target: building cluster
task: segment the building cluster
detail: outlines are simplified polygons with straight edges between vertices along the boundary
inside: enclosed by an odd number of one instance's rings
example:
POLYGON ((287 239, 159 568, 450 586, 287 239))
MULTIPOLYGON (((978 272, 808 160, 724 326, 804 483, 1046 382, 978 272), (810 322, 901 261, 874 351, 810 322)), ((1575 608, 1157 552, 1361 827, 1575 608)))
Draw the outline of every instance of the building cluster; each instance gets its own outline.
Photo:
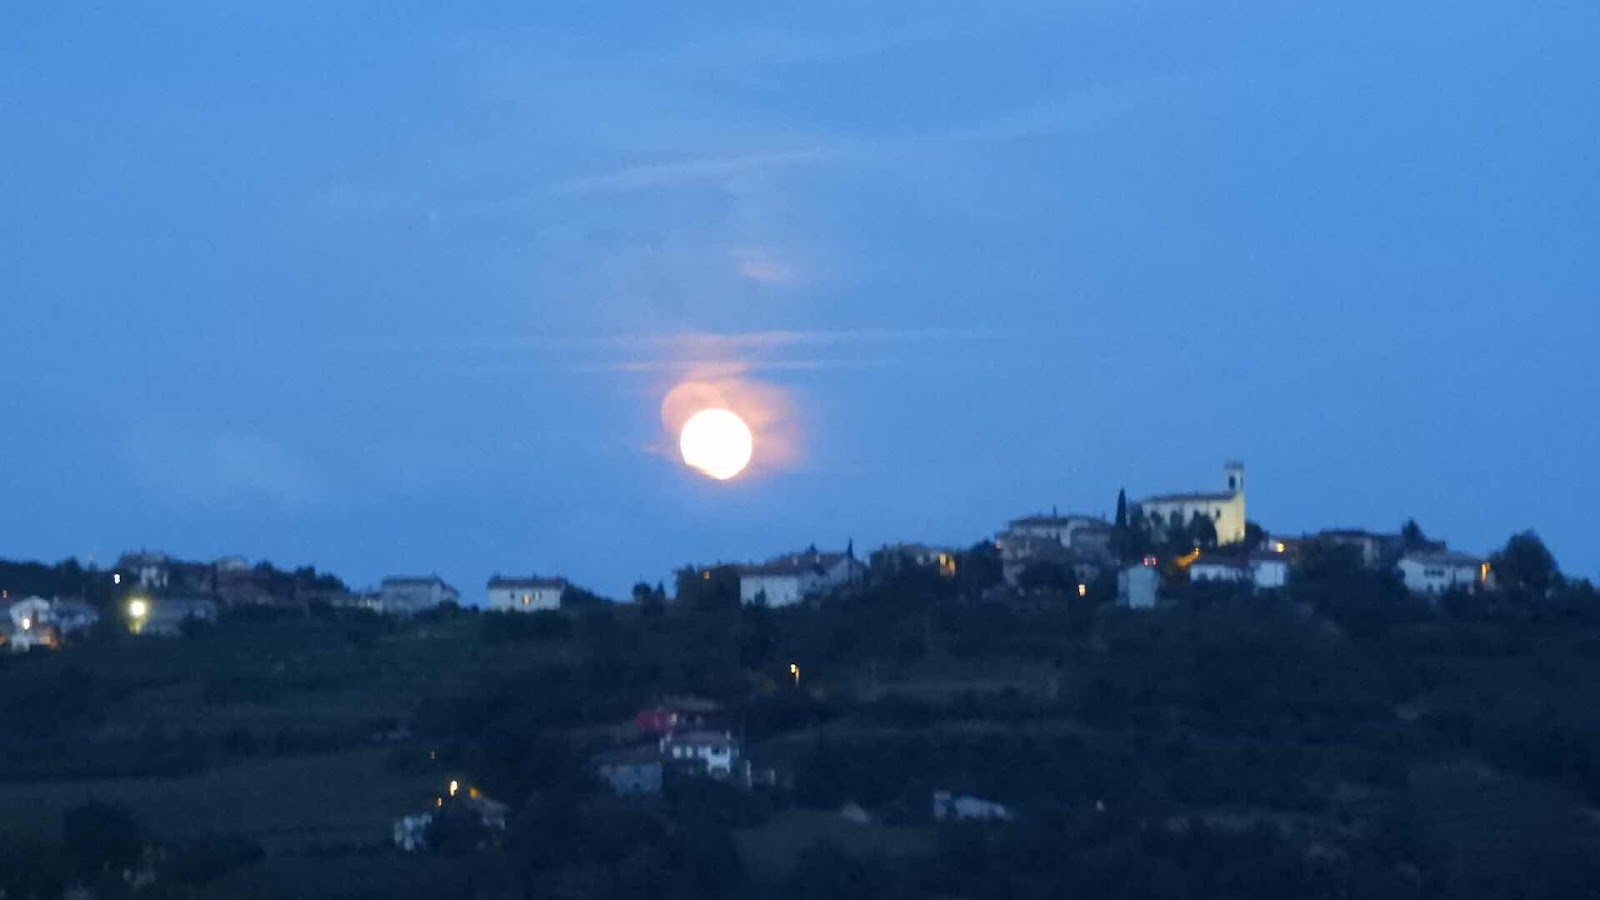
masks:
POLYGON ((101 618, 93 606, 81 600, 66 598, 46 599, 37 595, 19 599, 0 599, 0 644, 11 652, 24 652, 37 648, 56 648, 68 636, 91 628, 101 618))
POLYGON ((707 778, 733 783, 746 788, 775 782, 776 775, 771 769, 758 769, 745 754, 743 741, 736 734, 722 705, 698 698, 670 698, 639 712, 631 724, 632 743, 599 754, 592 760, 595 773, 619 796, 659 794, 666 780, 676 777, 707 778))
MULTIPOLYGON (((1150 607, 1179 583, 1220 584, 1260 591, 1284 589, 1310 546, 1344 548, 1362 567, 1396 574, 1410 591, 1426 597, 1493 584, 1489 562, 1419 535, 1340 528, 1293 536, 1271 536, 1247 519, 1245 466, 1227 461, 1219 490, 1158 494, 1119 507, 1116 519, 1053 510, 1012 519, 991 543, 999 581, 992 589, 1024 594, 1041 590, 1086 596, 1091 585, 1116 581, 1119 602, 1133 608, 1150 607)), ((123 555, 110 574, 127 599, 120 613, 133 633, 151 636, 177 636, 188 625, 216 620, 220 610, 247 607, 307 608, 316 603, 407 617, 463 601, 461 593, 438 575, 385 577, 376 589, 351 592, 335 579, 308 569, 286 572, 235 555, 208 562, 185 561, 143 549, 123 555)), ((877 580, 919 572, 936 578, 958 578, 974 550, 905 542, 881 547, 863 563, 850 543, 843 551, 802 550, 756 562, 691 570, 710 582, 717 570, 732 571, 741 605, 787 607, 853 592, 877 580)), ((0 641, 13 652, 60 645, 65 637, 93 626, 100 613, 82 599, 30 597, 13 600, 0 594, 0 641)), ((567 605, 577 589, 563 577, 495 575, 488 581, 479 605, 504 614, 550 612, 567 605)))

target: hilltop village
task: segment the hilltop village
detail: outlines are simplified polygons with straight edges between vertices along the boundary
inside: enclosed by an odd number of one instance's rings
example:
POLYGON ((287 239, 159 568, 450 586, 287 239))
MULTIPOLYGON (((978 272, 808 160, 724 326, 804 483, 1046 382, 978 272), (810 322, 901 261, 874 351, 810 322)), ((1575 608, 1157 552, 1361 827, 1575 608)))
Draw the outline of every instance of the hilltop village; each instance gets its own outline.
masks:
MULTIPOLYGON (((1054 511, 1015 518, 992 539, 968 548, 897 542, 858 557, 853 545, 829 552, 812 547, 752 563, 690 566, 675 574, 676 598, 713 589, 737 590, 739 604, 780 608, 849 593, 885 577, 915 570, 953 579, 969 567, 991 574, 980 599, 996 601, 1053 590, 1086 598, 1092 589, 1114 585, 1116 602, 1130 608, 1152 608, 1186 583, 1216 583, 1265 592, 1284 589, 1309 548, 1347 550, 1368 570, 1394 573, 1409 592, 1427 597, 1492 588, 1495 570, 1487 557, 1450 549, 1444 541, 1428 537, 1414 521, 1393 532, 1341 527, 1294 535, 1273 534, 1247 517, 1245 465, 1229 461, 1217 490, 1155 495, 1132 502, 1119 495, 1115 519, 1054 511)), ((447 606, 474 606, 496 612, 540 612, 604 601, 561 576, 495 574, 476 597, 469 597, 437 575, 388 576, 375 588, 351 591, 338 577, 307 568, 286 572, 236 556, 205 562, 182 561, 159 551, 126 552, 110 571, 97 573, 120 601, 107 608, 89 603, 86 596, 43 596, 5 587, 1 641, 13 651, 55 646, 67 635, 87 629, 107 613, 136 633, 171 637, 185 620, 212 621, 224 610, 256 607, 302 609, 318 605, 406 617, 447 606)), ((629 600, 671 602, 663 584, 638 586, 629 600)))
POLYGON ((112 568, 0 562, 0 896, 282 896, 849 897, 912 896, 1298 897, 1573 896, 1572 886, 1600 883, 1600 834, 1589 811, 1600 799, 1600 654, 1600 599, 1589 582, 1565 577, 1536 534, 1519 533, 1485 556, 1458 552, 1410 521, 1395 529, 1278 534, 1248 517, 1245 466, 1226 463, 1214 490, 1118 499, 1113 517, 1051 512, 1020 516, 970 546, 803 547, 759 562, 691 564, 615 603, 555 574, 496 574, 471 598, 435 575, 399 575, 363 590, 310 566, 287 570, 237 557, 198 563, 147 550, 124 554, 112 568), (1517 893, 1534 858, 1541 892, 1517 893))

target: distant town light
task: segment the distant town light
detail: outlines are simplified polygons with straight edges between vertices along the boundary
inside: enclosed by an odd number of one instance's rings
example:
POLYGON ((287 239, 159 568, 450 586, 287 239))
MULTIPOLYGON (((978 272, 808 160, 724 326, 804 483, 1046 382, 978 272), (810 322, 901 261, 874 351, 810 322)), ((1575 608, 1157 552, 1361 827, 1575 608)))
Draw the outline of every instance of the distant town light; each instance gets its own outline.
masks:
POLYGON ((800 678, 800 670, 797 663, 791 663, 789 669, 796 685, 798 685, 800 678))
POLYGON ((449 783, 449 796, 454 797, 459 793, 459 781, 455 780, 451 780, 449 783))
POLYGON ((149 615, 149 605, 147 601, 143 599, 134 599, 129 602, 127 609, 130 618, 136 619, 143 619, 149 615))
POLYGON ((116 586, 121 584, 121 577, 120 573, 113 573, 113 582, 116 586))
POLYGON ((1078 586, 1078 594, 1080 598, 1086 596, 1087 592, 1087 585, 1081 582, 1078 586))
POLYGON ((1275 551, 1278 553, 1284 553, 1286 550, 1286 544, 1280 541, 1275 544, 1275 551))

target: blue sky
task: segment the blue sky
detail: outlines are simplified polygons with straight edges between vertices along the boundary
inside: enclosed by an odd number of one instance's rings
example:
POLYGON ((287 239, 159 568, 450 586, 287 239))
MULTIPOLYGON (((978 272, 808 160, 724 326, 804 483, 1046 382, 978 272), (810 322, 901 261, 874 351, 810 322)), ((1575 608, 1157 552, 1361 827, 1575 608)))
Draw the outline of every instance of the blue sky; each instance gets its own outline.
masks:
POLYGON ((1251 517, 1285 534, 1322 526, 1394 527, 1408 515, 1461 549, 1487 551, 1516 529, 1539 528, 1568 572, 1600 576, 1596 341, 1600 336, 1599 8, 1593 2, 1342 4, 825 2, 777 12, 762 4, 470 3, 73 4, 51 1, 0 7, 0 422, 0 556, 58 558, 147 546, 198 559, 232 553, 331 569, 362 585, 391 572, 439 572, 476 598, 491 571, 560 573, 615 594, 687 562, 760 558, 797 546, 977 540, 1032 509, 1110 512, 1116 495, 1214 487, 1229 456, 1249 463, 1251 517), (696 477, 663 453, 659 402, 692 364, 713 364, 783 398, 792 457, 727 485, 696 477))

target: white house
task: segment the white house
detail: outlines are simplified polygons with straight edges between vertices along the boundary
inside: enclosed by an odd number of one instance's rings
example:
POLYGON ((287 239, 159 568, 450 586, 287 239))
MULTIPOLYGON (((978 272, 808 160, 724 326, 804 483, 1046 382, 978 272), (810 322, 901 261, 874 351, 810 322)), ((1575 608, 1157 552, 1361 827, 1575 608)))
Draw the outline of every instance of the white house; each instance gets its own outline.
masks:
POLYGON ((1239 560, 1228 558, 1201 558, 1190 564, 1187 572, 1192 583, 1208 582, 1229 583, 1253 583, 1253 575, 1249 565, 1239 560))
POLYGON ((741 603, 745 605, 763 604, 771 608, 795 605, 808 598, 822 595, 843 586, 861 580, 864 566, 848 553, 826 553, 810 550, 803 553, 777 558, 762 564, 738 566, 736 570, 739 578, 741 603))
POLYGON ((1155 607, 1160 583, 1160 573, 1154 557, 1148 557, 1140 564, 1126 567, 1118 573, 1118 604, 1124 607, 1138 609, 1149 609, 1155 607))
POLYGON ((488 607, 491 611, 512 612, 528 612, 556 610, 560 608, 562 596, 568 584, 561 578, 504 578, 497 575, 488 582, 488 607))
POLYGON ((1219 544, 1230 544, 1244 541, 1246 536, 1246 521, 1244 467, 1240 462, 1227 462, 1224 467, 1226 490, 1219 492, 1201 492, 1159 495, 1147 498, 1136 504, 1136 511, 1159 530, 1174 526, 1185 526, 1197 516, 1211 519, 1215 525, 1219 544))
POLYGON ((955 795, 948 791, 934 791, 933 796, 933 814, 936 821, 1008 821, 1012 819, 1012 814, 1007 807, 1002 804, 967 795, 955 795))
POLYGON ((1468 589, 1486 582, 1488 578, 1488 566, 1483 560, 1467 554, 1450 551, 1409 552, 1401 557, 1398 567, 1406 588, 1416 594, 1440 594, 1455 588, 1468 589))
POLYGON ((15 628, 25 631, 37 626, 49 625, 51 606, 50 602, 38 596, 32 596, 11 603, 6 609, 11 623, 15 628))
POLYGON ((54 647, 57 636, 49 617, 50 603, 39 597, 30 597, 3 606, 5 617, 0 620, 0 631, 4 637, 4 642, 11 652, 24 652, 37 647, 54 647))
POLYGON ((1248 564, 1256 589, 1271 590, 1284 588, 1288 585, 1290 565, 1289 557, 1285 553, 1273 552, 1257 552, 1249 555, 1248 564))
POLYGON ((682 763, 687 763, 709 775, 720 777, 731 775, 739 752, 737 743, 729 732, 701 731, 667 733, 660 740, 660 751, 662 759, 682 763))
POLYGON ((116 568, 119 573, 126 573, 125 581, 132 579, 142 590, 163 590, 169 586, 171 567, 171 560, 165 553, 141 550, 135 553, 124 553, 118 562, 116 568))
POLYGON ((459 593, 436 575, 424 577, 387 577, 380 583, 379 608, 384 613, 403 616, 410 615, 448 603, 459 603, 459 593))

